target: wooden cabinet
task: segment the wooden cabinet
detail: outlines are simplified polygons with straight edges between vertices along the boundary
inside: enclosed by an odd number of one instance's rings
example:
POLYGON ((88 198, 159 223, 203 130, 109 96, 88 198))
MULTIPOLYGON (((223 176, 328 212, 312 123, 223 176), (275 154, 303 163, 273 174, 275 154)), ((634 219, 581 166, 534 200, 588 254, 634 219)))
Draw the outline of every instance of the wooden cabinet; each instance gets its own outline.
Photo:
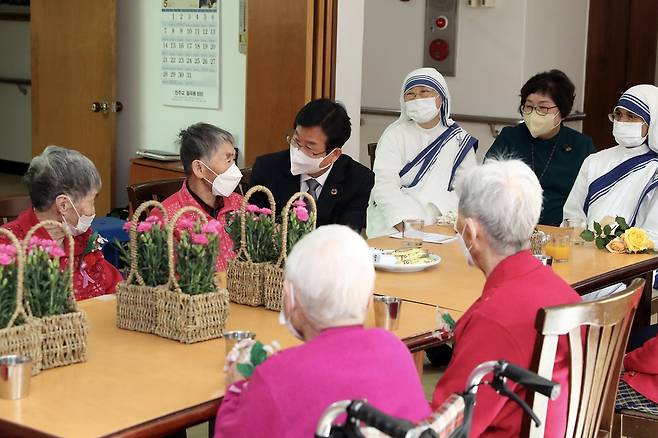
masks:
POLYGON ((162 179, 167 179, 183 177, 185 176, 181 161, 166 162, 142 158, 135 158, 131 160, 129 185, 130 185, 140 182, 162 179))

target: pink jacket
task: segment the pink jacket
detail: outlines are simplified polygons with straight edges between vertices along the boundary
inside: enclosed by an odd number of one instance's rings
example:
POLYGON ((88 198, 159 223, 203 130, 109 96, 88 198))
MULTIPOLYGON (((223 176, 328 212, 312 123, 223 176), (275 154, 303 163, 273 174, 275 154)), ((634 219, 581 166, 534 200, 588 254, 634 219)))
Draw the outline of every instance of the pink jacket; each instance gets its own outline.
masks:
POLYGON ((627 354, 624 359, 624 367, 626 371, 621 378, 634 389, 653 402, 658 403, 658 337, 654 337, 646 342, 640 347, 627 354))
MULTIPOLYGON (((220 245, 216 268, 218 272, 226 271, 228 261, 234 257, 233 247, 233 243, 230 237, 224 229, 226 225, 226 214, 229 212, 239 210, 242 202, 242 196, 234 192, 229 196, 224 198, 224 205, 220 210, 215 218, 213 218, 206 214, 207 219, 217 219, 222 225, 222 230, 219 236, 219 245, 220 245)), ((162 202, 167 211, 170 220, 176 212, 183 207, 192 206, 204 211, 204 209, 194 198, 187 189, 186 182, 184 180, 181 189, 162 202)), ((153 209, 152 215, 162 217, 159 209, 153 209)), ((193 214, 187 215, 186 213, 185 217, 193 217, 193 214)))
POLYGON ((375 406, 388 413, 417 422, 430 414, 430 407, 424 396, 420 381, 409 351, 403 343, 392 334, 380 329, 365 329, 359 325, 327 329, 315 338, 303 345, 282 351, 257 367, 250 380, 237 382, 229 388, 218 411, 214 438, 229 437, 312 437, 321 414, 332 402, 348 399, 366 399, 375 406))

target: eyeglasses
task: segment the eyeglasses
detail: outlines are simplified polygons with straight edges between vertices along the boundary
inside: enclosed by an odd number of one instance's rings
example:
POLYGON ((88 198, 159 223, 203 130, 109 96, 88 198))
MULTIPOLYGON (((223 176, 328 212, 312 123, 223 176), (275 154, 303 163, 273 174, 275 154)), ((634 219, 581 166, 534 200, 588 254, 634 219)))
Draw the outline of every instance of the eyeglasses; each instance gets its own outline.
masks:
POLYGON ((637 115, 630 112, 623 112, 616 110, 612 113, 608 114, 608 119, 612 122, 616 121, 619 122, 627 122, 644 123, 644 119, 637 115))
POLYGON ((557 108, 557 105, 551 106, 550 107, 544 106, 539 106, 535 107, 529 104, 525 104, 520 106, 520 111, 521 109, 522 114, 527 115, 531 114, 533 110, 540 116, 544 116, 548 114, 550 109, 557 108))
POLYGON ((294 136, 288 135, 286 139, 291 147, 294 147, 300 150, 304 153, 311 156, 316 157, 322 155, 326 155, 326 150, 322 152, 315 152, 307 145, 300 145, 297 140, 294 136))

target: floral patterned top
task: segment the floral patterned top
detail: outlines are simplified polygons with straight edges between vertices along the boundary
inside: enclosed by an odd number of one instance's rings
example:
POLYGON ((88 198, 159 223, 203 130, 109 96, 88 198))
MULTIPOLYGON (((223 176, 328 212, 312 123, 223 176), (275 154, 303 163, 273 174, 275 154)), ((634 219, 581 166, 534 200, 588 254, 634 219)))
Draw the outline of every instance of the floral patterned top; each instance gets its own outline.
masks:
MULTIPOLYGON (((233 243, 229 235, 225 232, 226 220, 226 213, 239 210, 242 202, 242 196, 234 192, 229 197, 220 197, 220 205, 212 215, 209 212, 209 207, 202 204, 195 195, 190 192, 187 185, 187 180, 185 180, 180 190, 169 197, 162 202, 167 211, 170 220, 176 212, 183 207, 192 206, 204 211, 208 220, 215 219, 221 223, 222 228, 219 233, 219 254, 217 259, 216 270, 220 272, 226 271, 228 262, 235 256, 233 247, 233 243)), ((152 215, 162 217, 161 212, 157 209, 152 209, 152 215)), ((194 213, 184 215, 184 218, 194 218, 194 213)))
MULTIPOLYGON (((74 263, 73 286, 75 296, 78 301, 87 299, 106 294, 114 293, 117 283, 122 280, 122 276, 114 266, 105 260, 100 247, 94 245, 93 250, 86 251, 90 240, 94 235, 91 229, 86 232, 74 238, 74 263)), ((23 239, 31 228, 39 222, 32 208, 22 212, 14 221, 8 223, 2 226, 13 232, 19 240, 23 239)), ((53 239, 45 228, 40 228, 36 231, 35 236, 42 239, 53 239)), ((64 255, 60 262, 61 266, 67 266, 68 257, 64 255)), ((64 252, 68 255, 68 243, 64 239, 64 252)))

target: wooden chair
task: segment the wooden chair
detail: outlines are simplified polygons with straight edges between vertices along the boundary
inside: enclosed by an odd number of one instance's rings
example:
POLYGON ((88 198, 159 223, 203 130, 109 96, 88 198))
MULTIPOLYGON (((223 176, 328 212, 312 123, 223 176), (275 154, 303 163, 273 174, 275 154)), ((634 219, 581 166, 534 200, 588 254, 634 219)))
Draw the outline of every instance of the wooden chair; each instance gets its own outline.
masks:
POLYGON ((370 160, 371 167, 371 171, 374 167, 374 163, 376 154, 377 143, 370 143, 367 145, 367 149, 370 160))
POLYGON ((155 200, 161 202, 168 197, 178 191, 181 187, 184 177, 177 178, 154 180, 134 184, 126 187, 130 205, 130 210, 131 214, 136 208, 144 202, 151 200, 155 200))
POLYGON ((23 211, 31 207, 31 202, 28 194, 23 195, 13 195, 0 198, 0 224, 5 224, 13 220, 23 211))
POLYGON ((236 192, 237 192, 244 196, 250 187, 251 183, 252 167, 247 167, 242 169, 241 170, 243 176, 237 188, 236 187, 236 192))
POLYGON ((658 417, 645 413, 629 410, 623 410, 615 415, 613 433, 614 437, 650 438, 654 438, 658 437, 658 417))
MULTIPOLYGON (((537 318, 537 329, 540 333, 535 358, 538 362, 538 374, 548 379, 552 378, 559 337, 565 335, 569 338, 570 357, 569 404, 566 437, 583 438, 610 436, 613 418, 615 401, 622 362, 634 315, 645 284, 644 279, 635 279, 626 289, 602 299, 541 309, 537 318), (586 336, 583 343, 582 335, 586 336)), ((543 437, 548 401, 547 397, 535 393, 532 407, 542 422, 541 427, 530 426, 530 437, 543 437)))

